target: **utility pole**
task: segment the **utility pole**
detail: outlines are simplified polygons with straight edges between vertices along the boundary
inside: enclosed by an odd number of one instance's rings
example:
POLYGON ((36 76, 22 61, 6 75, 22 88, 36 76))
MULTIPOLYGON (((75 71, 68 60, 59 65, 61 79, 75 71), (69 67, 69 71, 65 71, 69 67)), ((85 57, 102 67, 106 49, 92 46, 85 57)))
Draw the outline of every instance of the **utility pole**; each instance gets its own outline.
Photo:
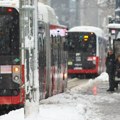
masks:
POLYGON ((34 34, 34 83, 35 97, 36 107, 36 111, 39 112, 39 96, 40 98, 39 89, 39 73, 38 58, 38 0, 34 0, 34 8, 35 6, 34 15, 34 19, 33 17, 34 23, 34 31, 35 29, 34 34))
POLYGON ((21 34, 20 32, 22 46, 20 47, 24 50, 22 50, 22 54, 24 54, 24 57, 22 58, 25 66, 25 101, 25 105, 24 109, 25 117, 27 117, 34 112, 34 114, 38 114, 39 110, 39 83, 38 66, 38 17, 37 19, 38 11, 38 6, 37 8, 38 1, 36 0, 20 0, 20 28, 21 34))

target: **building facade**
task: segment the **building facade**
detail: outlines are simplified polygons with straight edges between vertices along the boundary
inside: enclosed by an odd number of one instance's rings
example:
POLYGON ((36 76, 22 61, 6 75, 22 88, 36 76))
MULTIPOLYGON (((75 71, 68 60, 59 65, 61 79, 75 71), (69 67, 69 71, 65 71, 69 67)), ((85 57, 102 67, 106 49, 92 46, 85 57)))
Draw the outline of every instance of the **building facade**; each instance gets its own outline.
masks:
POLYGON ((113 21, 114 16, 115 18, 115 0, 98 0, 99 14, 98 13, 99 27, 100 27, 104 29, 106 29, 107 24, 111 21, 112 23, 113 21))
POLYGON ((115 13, 116 21, 120 23, 120 0, 116 0, 115 9, 115 13))
MULTIPOLYGON (((103 28, 108 22, 108 16, 115 16, 115 0, 38 0, 46 4, 48 4, 52 7, 53 7, 56 13, 59 23, 67 26, 70 28, 74 26, 82 25, 86 25, 95 26, 103 28)), ((116 7, 117 9, 120 5, 120 0, 116 0, 116 7)))
POLYGON ((119 8, 120 6, 120 0, 116 0, 116 8, 119 8))
POLYGON ((55 11, 58 18, 58 20, 60 23, 61 24, 69 26, 69 21, 68 23, 69 19, 69 0, 51 0, 51 4, 50 2, 51 7, 53 7, 55 11))
POLYGON ((97 1, 95 0, 80 0, 80 25, 87 25, 94 26, 98 26, 98 8, 97 1))
POLYGON ((68 26, 70 28, 74 26, 80 25, 80 0, 50 0, 51 2, 51 4, 50 5, 54 8, 56 13, 58 17, 58 19, 61 25, 62 24, 68 26))
POLYGON ((55 9, 57 16, 58 14, 58 19, 61 24, 66 25, 70 28, 74 26, 85 25, 98 26, 98 11, 97 0, 50 0, 51 2, 51 6, 55 9))

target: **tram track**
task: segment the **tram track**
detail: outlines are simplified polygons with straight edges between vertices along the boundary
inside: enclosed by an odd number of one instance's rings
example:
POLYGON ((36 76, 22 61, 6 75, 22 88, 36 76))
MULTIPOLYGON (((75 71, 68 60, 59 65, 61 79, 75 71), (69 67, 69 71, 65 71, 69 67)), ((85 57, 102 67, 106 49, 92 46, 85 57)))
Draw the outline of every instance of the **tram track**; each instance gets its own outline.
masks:
POLYGON ((82 85, 87 83, 89 79, 82 79, 74 78, 72 79, 68 79, 67 89, 69 89, 69 90, 79 85, 82 85))

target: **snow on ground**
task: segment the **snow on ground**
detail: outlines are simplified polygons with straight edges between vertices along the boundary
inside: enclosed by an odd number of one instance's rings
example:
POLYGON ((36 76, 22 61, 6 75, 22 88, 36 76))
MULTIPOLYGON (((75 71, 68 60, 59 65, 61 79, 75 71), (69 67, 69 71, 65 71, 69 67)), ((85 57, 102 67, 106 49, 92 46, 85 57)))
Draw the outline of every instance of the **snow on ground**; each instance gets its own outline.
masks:
MULTIPOLYGON (((37 119, 37 115, 36 117, 30 117, 25 120, 28 120, 70 120, 107 120, 109 119, 104 119, 104 115, 102 112, 104 107, 104 103, 110 104, 117 101, 117 97, 118 99, 120 96, 120 94, 118 93, 110 94, 106 94, 106 84, 108 79, 108 75, 106 73, 102 73, 101 75, 93 80, 94 79, 90 79, 87 84, 83 85, 79 85, 76 87, 72 89, 67 91, 66 93, 61 93, 63 94, 56 95, 40 102, 40 109, 39 107, 40 112, 37 119)), ((19 109, 21 110, 12 111, 8 114, 1 116, 0 115, 0 120, 24 120, 24 109, 19 109)), ((111 120, 110 118, 109 120, 111 120)), ((115 120, 117 120, 116 118, 115 120)), ((107 111, 108 113, 108 110, 107 111)))
POLYGON ((84 84, 79 86, 79 85, 71 90, 71 91, 76 93, 78 90, 78 92, 85 91, 83 92, 87 91, 86 92, 90 90, 94 90, 92 89, 100 83, 100 82, 104 82, 108 81, 108 74, 104 72, 104 73, 101 74, 101 75, 94 79, 90 79, 87 84, 84 84))

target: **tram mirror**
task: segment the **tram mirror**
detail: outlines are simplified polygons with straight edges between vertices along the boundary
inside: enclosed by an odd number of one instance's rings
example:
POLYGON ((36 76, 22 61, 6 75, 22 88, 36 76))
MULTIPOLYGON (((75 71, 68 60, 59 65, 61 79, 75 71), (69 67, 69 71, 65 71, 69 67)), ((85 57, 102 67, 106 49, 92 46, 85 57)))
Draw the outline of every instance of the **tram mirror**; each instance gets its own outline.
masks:
POLYGON ((67 40, 69 37, 67 33, 66 32, 65 39, 67 40))
POLYGON ((65 52, 66 51, 68 50, 68 45, 66 40, 63 44, 63 48, 65 52))
POLYGON ((66 32, 65 39, 64 44, 63 42, 63 47, 64 51, 67 51, 68 49, 68 42, 67 42, 69 38, 68 32, 66 32))

